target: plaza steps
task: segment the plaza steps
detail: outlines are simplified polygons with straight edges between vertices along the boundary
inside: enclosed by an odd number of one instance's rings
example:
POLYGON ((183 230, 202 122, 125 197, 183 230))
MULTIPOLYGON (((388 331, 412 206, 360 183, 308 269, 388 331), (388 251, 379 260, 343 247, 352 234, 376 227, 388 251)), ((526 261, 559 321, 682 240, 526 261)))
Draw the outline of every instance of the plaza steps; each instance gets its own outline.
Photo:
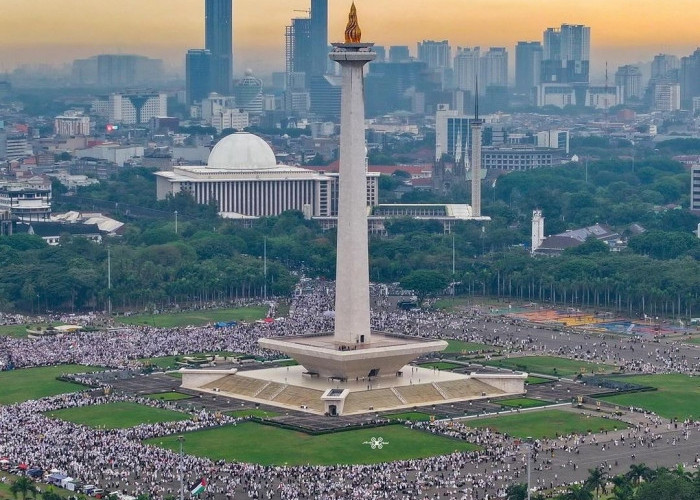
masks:
POLYGON ((389 387, 385 389, 377 389, 369 391, 364 391, 352 392, 346 397, 343 409, 344 414, 359 412, 365 412, 372 408, 378 411, 385 408, 392 408, 405 405, 389 387))
POLYGON ((271 401, 297 408, 305 406, 312 410, 320 412, 324 412, 324 402, 320 399, 323 394, 323 391, 295 386, 285 385, 274 397, 270 398, 271 401))
POLYGON ((228 375, 218 380, 207 384, 201 388, 211 390, 217 389, 221 392, 236 394, 252 397, 260 390, 264 387, 267 382, 263 380, 260 380, 244 377, 235 374, 233 375, 228 375))
POLYGON ((504 392, 483 382, 473 379, 459 380, 440 382, 434 383, 447 400, 458 399, 468 399, 481 397, 484 393, 489 396, 496 396, 504 393, 504 392))
POLYGON ((419 405, 423 404, 443 401, 444 399, 438 390, 431 384, 416 384, 418 385, 404 386, 395 388, 405 402, 409 404, 419 405))
POLYGON ((391 389, 398 399, 402 401, 403 404, 408 404, 408 403, 402 396, 398 391, 396 388, 392 387, 391 389))
POLYGON ((270 381, 255 397, 261 399, 268 400, 272 400, 284 389, 285 385, 279 383, 270 381))

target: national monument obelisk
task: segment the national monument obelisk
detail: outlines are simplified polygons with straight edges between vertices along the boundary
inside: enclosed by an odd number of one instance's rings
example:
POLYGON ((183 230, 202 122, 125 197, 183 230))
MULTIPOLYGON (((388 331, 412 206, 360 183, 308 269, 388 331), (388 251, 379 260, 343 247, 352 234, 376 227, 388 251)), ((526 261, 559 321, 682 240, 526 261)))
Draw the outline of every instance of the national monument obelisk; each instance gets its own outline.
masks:
POLYGON ((367 211, 367 187, 365 163, 364 82, 363 67, 377 56, 371 49, 374 43, 361 43, 361 32, 354 3, 350 11, 348 24, 345 33, 345 43, 333 43, 334 50, 329 55, 330 59, 340 64, 342 73, 340 156, 340 174, 337 243, 335 318, 334 336, 338 343, 349 345, 371 342, 370 319, 367 211))
POLYGON ((377 56, 372 50, 373 43, 362 43, 356 8, 352 3, 343 43, 335 43, 329 57, 340 64, 342 72, 339 196, 338 206, 335 325, 333 334, 311 333, 307 335, 259 339, 259 344, 263 347, 283 352, 294 358, 307 370, 307 374, 337 381, 359 380, 372 380, 378 377, 400 377, 404 366, 422 354, 443 350, 448 344, 441 340, 407 337, 371 331, 369 289, 367 202, 367 174, 365 164, 364 84, 363 67, 377 56))

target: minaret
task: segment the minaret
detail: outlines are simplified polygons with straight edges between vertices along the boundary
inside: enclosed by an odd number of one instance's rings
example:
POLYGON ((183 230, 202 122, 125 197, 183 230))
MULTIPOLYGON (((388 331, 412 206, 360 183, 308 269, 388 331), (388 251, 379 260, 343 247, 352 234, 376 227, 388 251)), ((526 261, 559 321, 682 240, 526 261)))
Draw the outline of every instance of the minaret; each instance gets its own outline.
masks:
POLYGON ((534 253, 541 246, 544 239, 544 218, 542 214, 541 210, 533 210, 532 223, 531 246, 531 253, 534 253))
POLYGON ((374 43, 361 43, 361 32, 357 19, 354 2, 351 7, 345 34, 345 43, 333 43, 334 49, 329 55, 330 59, 340 64, 342 73, 339 197, 337 243, 335 320, 334 338, 336 343, 349 346, 364 343, 369 343, 371 339, 370 322, 367 207, 367 182, 365 168, 365 143, 363 66, 377 56, 371 49, 374 43))
POLYGON ((471 191, 472 217, 481 217, 481 162, 482 122, 479 118, 478 111, 478 77, 477 75, 475 97, 475 118, 471 123, 471 147, 472 151, 471 158, 471 176, 472 182, 471 191))

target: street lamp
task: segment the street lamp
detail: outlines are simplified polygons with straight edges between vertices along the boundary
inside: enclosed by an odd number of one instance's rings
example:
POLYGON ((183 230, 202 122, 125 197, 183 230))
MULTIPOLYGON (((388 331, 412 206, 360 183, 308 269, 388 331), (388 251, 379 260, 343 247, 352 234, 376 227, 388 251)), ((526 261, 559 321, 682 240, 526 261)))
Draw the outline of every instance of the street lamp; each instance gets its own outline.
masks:
POLYGON ((527 451, 528 455, 527 456, 527 500, 530 500, 531 496, 531 466, 532 444, 532 440, 531 436, 526 438, 527 447, 527 451))
POLYGON ((180 446, 180 451, 179 449, 180 457, 180 462, 179 466, 180 470, 180 500, 184 500, 184 470, 183 447, 183 443, 185 439, 183 435, 178 435, 178 439, 180 446))

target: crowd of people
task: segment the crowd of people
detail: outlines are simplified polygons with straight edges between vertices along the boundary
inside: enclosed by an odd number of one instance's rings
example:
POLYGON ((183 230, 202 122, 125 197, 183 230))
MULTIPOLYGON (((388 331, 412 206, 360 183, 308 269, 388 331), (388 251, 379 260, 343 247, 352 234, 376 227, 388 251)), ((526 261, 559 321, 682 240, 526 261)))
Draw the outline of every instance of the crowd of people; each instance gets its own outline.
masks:
MULTIPOLYGON (((617 432, 588 435, 564 435, 557 438, 524 443, 488 429, 471 428, 468 421, 407 422, 412 428, 474 443, 480 450, 421 459, 371 465, 335 466, 270 466, 210 460, 147 444, 143 440, 224 425, 235 425, 240 419, 201 410, 185 409, 177 404, 121 394, 101 393, 93 389, 0 407, 0 456, 49 471, 55 468, 83 482, 131 495, 146 494, 153 498, 178 497, 181 478, 187 487, 199 477, 207 477, 207 495, 218 498, 296 499, 385 498, 399 499, 456 498, 471 500, 501 498, 509 484, 525 481, 528 449, 531 453, 534 486, 544 490, 577 480, 577 464, 602 465, 612 472, 625 461, 655 447, 678 451, 678 460, 687 459, 689 447, 698 446, 699 422, 669 422, 651 413, 638 413, 617 432), (125 401, 191 413, 189 420, 141 425, 126 429, 97 429, 53 418, 50 413, 59 409, 116 402, 125 401)), ((19 368, 70 363, 119 369, 140 369, 139 358, 221 351, 244 353, 269 358, 276 356, 257 347, 258 338, 332 330, 333 284, 317 282, 313 291, 296 296, 287 319, 270 323, 241 324, 219 329, 209 327, 161 329, 144 326, 126 326, 90 333, 80 333, 32 339, 0 337, 0 364, 19 368)), ((375 329, 423 337, 451 338, 494 345, 507 355, 551 354, 614 364, 630 372, 699 374, 698 352, 670 343, 655 343, 650 339, 624 338, 608 339, 529 327, 509 318, 488 316, 477 309, 458 315, 434 311, 400 311, 388 307, 376 309, 371 319, 375 329)), ((372 300, 386 301, 377 294, 372 300)))

